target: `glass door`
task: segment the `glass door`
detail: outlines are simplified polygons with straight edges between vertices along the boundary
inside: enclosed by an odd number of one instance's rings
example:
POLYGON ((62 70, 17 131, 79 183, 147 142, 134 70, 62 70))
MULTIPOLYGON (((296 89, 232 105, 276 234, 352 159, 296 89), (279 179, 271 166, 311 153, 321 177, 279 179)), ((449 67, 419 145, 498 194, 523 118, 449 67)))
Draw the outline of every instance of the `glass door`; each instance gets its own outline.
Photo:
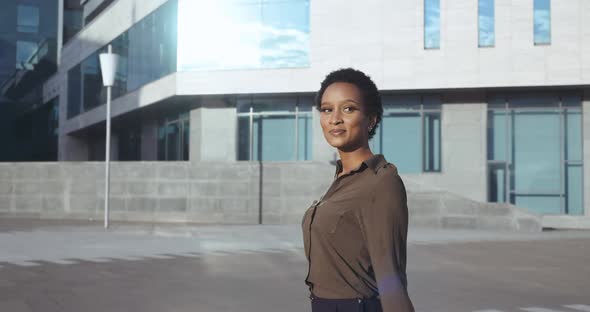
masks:
POLYGON ((488 198, 489 202, 509 202, 540 214, 564 214, 579 215, 583 214, 583 180, 581 98, 574 96, 563 97, 540 97, 530 98, 522 97, 513 99, 515 103, 510 103, 501 98, 492 100, 488 114, 488 198))
POLYGON ((562 200, 564 200, 561 162, 562 162, 561 123, 559 111, 514 110, 511 115, 512 119, 512 157, 513 165, 510 171, 510 176, 512 189, 510 193, 511 201, 518 206, 527 208, 542 214, 562 214, 562 200))

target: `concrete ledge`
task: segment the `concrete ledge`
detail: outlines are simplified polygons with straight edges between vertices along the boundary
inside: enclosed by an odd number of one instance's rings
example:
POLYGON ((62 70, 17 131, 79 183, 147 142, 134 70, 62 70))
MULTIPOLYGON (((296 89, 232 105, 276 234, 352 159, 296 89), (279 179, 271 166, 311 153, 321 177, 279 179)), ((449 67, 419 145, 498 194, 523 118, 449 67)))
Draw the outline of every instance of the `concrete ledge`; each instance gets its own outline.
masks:
POLYGON ((590 217, 586 216, 553 216, 547 215, 542 217, 542 228, 565 229, 586 230, 590 230, 590 217))

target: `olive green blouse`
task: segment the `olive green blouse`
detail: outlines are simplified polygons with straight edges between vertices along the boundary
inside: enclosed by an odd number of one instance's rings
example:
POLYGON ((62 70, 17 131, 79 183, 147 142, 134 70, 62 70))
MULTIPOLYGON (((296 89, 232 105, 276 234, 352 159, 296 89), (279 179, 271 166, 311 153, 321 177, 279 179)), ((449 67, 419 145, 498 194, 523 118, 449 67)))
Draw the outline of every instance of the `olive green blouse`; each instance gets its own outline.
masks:
POLYGON ((366 160, 357 168, 339 177, 343 164, 338 160, 334 181, 322 198, 314 202, 305 213, 302 224, 305 251, 309 264, 309 269, 306 283, 313 295, 321 298, 340 299, 380 297, 384 312, 396 312, 415 311, 407 292, 406 263, 406 244, 408 224, 408 212, 405 188, 395 166, 387 162, 383 155, 377 154, 366 160))

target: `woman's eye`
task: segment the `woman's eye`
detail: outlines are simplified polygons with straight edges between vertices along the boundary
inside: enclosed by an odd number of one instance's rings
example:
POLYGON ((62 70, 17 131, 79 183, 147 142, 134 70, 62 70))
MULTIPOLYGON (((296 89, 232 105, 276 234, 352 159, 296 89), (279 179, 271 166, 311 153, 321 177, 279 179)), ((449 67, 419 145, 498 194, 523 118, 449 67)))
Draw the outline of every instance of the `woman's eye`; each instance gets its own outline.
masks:
POLYGON ((346 107, 345 106, 344 111, 349 112, 351 112, 355 109, 352 107, 346 107))
POLYGON ((331 111, 332 110, 328 108, 324 108, 320 110, 322 111, 320 112, 326 113, 331 111))

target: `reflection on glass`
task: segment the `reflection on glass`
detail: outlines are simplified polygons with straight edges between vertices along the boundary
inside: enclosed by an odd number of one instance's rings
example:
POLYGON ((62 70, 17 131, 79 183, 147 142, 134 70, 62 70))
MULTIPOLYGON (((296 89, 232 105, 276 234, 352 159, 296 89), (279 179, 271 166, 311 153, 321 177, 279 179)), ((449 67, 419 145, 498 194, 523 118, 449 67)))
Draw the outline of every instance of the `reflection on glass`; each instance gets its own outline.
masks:
POLYGON ((507 123, 507 117, 505 111, 501 110, 496 110, 488 112, 488 124, 490 128, 488 130, 488 160, 506 160, 506 133, 508 124, 507 123))
POLYGON ((582 165, 581 106, 579 97, 536 96, 514 95, 508 98, 510 104, 505 108, 493 108, 488 114, 488 159, 493 161, 488 165, 490 180, 488 193, 490 200, 502 201, 498 194, 501 182, 498 171, 508 171, 501 175, 510 177, 507 188, 511 195, 504 200, 538 213, 545 214, 583 214, 582 198, 582 165))
POLYGON ((582 144, 579 143, 582 142, 582 116, 581 111, 573 109, 569 109, 566 114, 566 156, 566 160, 578 161, 582 161, 582 144))
POLYGON ((255 135, 254 146, 254 159, 262 161, 286 161, 295 160, 294 141, 295 143, 295 120, 294 116, 269 116, 265 117, 259 116, 254 118, 254 131, 255 135))
POLYGON ((161 161, 167 160, 166 157, 166 132, 167 130, 165 126, 163 127, 159 127, 158 130, 158 134, 157 143, 158 147, 157 152, 158 156, 158 160, 161 161))
MULTIPOLYGON (((559 130, 560 124, 560 115, 556 112, 518 112, 513 115, 514 125, 514 129, 513 133, 514 139, 514 168, 515 182, 514 189, 516 193, 534 194, 547 193, 557 194, 561 192, 560 175, 560 164, 561 158, 559 130), (540 128, 538 125, 544 125, 540 128)), ((559 212, 560 206, 556 206, 556 212, 559 212)))
POLYGON ((157 148, 158 152, 158 160, 175 161, 183 160, 185 161, 189 160, 190 140, 190 122, 188 113, 177 114, 177 113, 161 120, 158 130, 158 144, 157 148))
POLYGON ((312 115, 311 111, 313 98, 309 97, 255 97, 251 98, 238 98, 236 108, 238 115, 238 160, 271 161, 282 161, 309 160, 312 156, 312 142, 313 138, 312 131, 312 115), (249 112, 252 107, 252 113, 249 112))
POLYGON ((167 144, 166 148, 167 152, 167 160, 179 160, 180 158, 179 152, 180 148, 180 137, 181 137, 180 133, 179 124, 174 123, 166 125, 166 136, 167 144))
POLYGON ((190 124, 189 120, 186 120, 182 122, 183 131, 182 140, 182 160, 188 161, 189 159, 190 143, 190 124))
POLYGON ((262 22, 261 55, 261 66, 266 68, 295 67, 303 67, 308 65, 309 17, 309 2, 305 1, 279 1, 275 3, 262 3, 262 22))
POLYGON ((505 168, 504 163, 500 165, 492 165, 490 169, 489 180, 489 184, 488 201, 493 202, 506 202, 505 183, 505 168))
POLYGON ((127 73, 127 91, 132 91, 145 84, 160 78, 172 72, 176 69, 176 13, 177 8, 175 1, 169 1, 134 25, 129 31, 122 35, 122 46, 125 50, 122 53, 126 59, 127 73))
POLYGON ((39 29, 39 8, 35 6, 29 5, 18 5, 17 10, 17 31, 27 33, 37 33, 39 29))
POLYGON ((521 207, 529 209, 537 213, 542 214, 559 214, 562 199, 556 195, 514 195, 514 201, 515 205, 521 207))
POLYGON ((566 189, 567 193, 566 200, 567 213, 575 215, 583 215, 584 210, 583 207, 583 169, 581 164, 579 165, 567 165, 566 176, 567 176, 566 181, 566 189))
POLYGON ((286 98, 283 97, 279 98, 257 98, 253 100, 252 105, 254 112, 268 112, 272 111, 274 113, 294 113, 296 105, 296 98, 286 98))
POLYGON ((16 41, 16 69, 33 69, 31 68, 27 68, 26 64, 29 59, 37 50, 38 46, 36 42, 24 41, 16 41))
POLYGON ((422 161, 421 130, 422 124, 420 114, 414 113, 397 113, 383 116, 382 122, 379 135, 381 149, 380 153, 382 153, 389 162, 395 164, 401 173, 418 173, 422 172, 422 161))
POLYGON ((440 48, 440 0, 424 0, 424 45, 425 49, 436 49, 440 48))
POLYGON ((494 0, 479 0, 478 12, 479 40, 479 47, 489 47, 494 46, 495 42, 495 28, 494 30, 495 21, 494 17, 495 13, 494 4, 494 0))
POLYGON ((83 83, 83 90, 82 94, 83 106, 84 111, 87 111, 100 105, 106 102, 106 91, 102 83, 102 76, 99 63, 98 53, 94 53, 82 62, 81 66, 83 83))
POLYGON ((440 171, 440 126, 440 113, 425 113, 424 124, 424 171, 440 171))
POLYGON ((550 0, 534 0, 534 44, 551 44, 551 21, 550 4, 550 0))
POLYGON ((179 0, 178 31, 178 71, 238 69, 290 67, 300 67, 309 65, 308 55, 309 45, 309 0, 261 1, 237 1, 231 0, 205 1, 179 0))
POLYGON ((310 113, 308 114, 300 114, 298 118, 298 151, 297 160, 307 160, 312 158, 311 151, 311 144, 308 144, 313 141, 312 124, 312 114, 310 113))
POLYGON ((68 71, 67 79, 68 87, 68 94, 67 117, 68 119, 80 114, 81 110, 81 93, 82 87, 81 70, 81 66, 82 65, 78 64, 68 71))
POLYGON ((250 160, 250 116, 238 116, 238 160, 250 160))
MULTIPOLYGON (((113 52, 119 55, 119 63, 112 91, 113 100, 150 82, 160 78, 174 71, 176 67, 176 0, 170 0, 135 24, 127 31, 120 35, 112 41, 113 52)), ((92 54, 81 63, 82 69, 82 84, 76 84, 74 80, 70 80, 68 92, 73 93, 75 88, 83 88, 83 111, 75 112, 77 114, 97 106, 105 102, 106 96, 100 75, 98 58, 99 54, 106 51, 107 45, 92 54)), ((76 115, 68 115, 72 117, 76 115)))
POLYGON ((441 101, 439 96, 433 95, 417 96, 383 96, 384 112, 382 122, 370 143, 371 149, 382 154, 391 162, 396 165, 401 173, 411 173, 436 172, 441 170, 441 160, 440 156, 441 150, 441 101))

